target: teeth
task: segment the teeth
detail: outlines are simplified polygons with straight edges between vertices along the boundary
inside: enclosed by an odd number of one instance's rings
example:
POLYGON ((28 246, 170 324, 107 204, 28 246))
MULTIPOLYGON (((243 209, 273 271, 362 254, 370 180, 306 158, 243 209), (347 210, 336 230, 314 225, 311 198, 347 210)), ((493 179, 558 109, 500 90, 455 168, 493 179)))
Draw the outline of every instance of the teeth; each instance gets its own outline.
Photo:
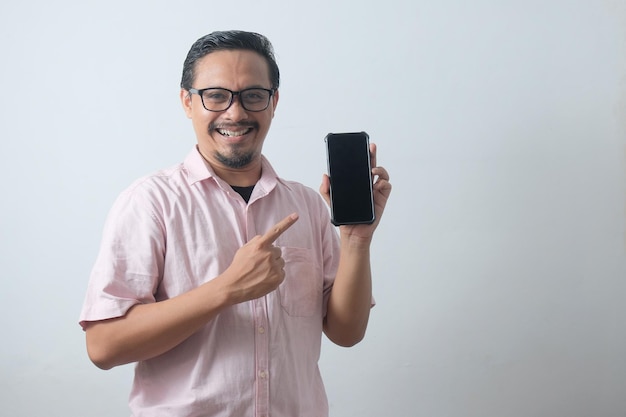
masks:
POLYGON ((232 131, 228 130, 218 129, 218 132, 223 135, 226 136, 233 137, 238 136, 242 136, 247 133, 248 133, 250 129, 248 129, 237 131, 232 131))

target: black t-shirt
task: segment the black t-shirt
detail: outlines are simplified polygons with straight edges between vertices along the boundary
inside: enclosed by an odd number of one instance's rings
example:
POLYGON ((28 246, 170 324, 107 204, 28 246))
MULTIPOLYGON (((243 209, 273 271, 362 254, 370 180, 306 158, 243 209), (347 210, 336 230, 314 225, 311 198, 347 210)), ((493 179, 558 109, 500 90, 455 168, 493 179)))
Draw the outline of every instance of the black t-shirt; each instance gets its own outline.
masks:
POLYGON ((254 185, 245 187, 233 186, 231 185, 234 191, 235 191, 241 195, 244 200, 248 203, 251 195, 254 188, 254 185))

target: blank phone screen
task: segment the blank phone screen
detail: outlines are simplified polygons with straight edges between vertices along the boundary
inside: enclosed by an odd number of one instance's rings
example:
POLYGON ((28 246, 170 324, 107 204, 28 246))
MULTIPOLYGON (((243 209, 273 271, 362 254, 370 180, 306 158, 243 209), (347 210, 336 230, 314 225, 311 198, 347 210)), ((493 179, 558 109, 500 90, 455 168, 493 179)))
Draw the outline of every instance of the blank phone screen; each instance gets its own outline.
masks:
POLYGON ((369 150, 369 144, 368 135, 364 132, 359 133, 329 134, 326 138, 331 197, 331 208, 333 223, 337 225, 342 224, 348 224, 371 223, 374 219, 374 214, 372 194, 372 185, 369 150))

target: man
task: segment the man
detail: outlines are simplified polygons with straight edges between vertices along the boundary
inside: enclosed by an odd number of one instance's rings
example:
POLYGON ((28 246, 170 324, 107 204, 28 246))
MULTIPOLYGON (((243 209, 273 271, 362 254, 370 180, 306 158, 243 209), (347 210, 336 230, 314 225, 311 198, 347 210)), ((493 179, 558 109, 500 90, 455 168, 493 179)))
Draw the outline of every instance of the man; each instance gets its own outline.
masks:
POLYGON ((137 361, 130 403, 133 416, 285 416, 327 416, 328 406, 318 367, 322 331, 337 345, 351 346, 363 339, 371 306, 370 242, 391 190, 387 172, 375 163, 376 147, 371 146, 375 197, 376 223, 369 225, 341 226, 339 236, 331 224, 328 211, 329 179, 324 175, 320 191, 326 203, 310 188, 279 178, 261 151, 279 99, 279 73, 270 42, 259 34, 237 31, 212 33, 198 40, 191 48, 184 65, 180 97, 186 115, 191 119, 198 143, 182 164, 135 181, 116 201, 106 221, 100 253, 94 266, 79 323, 85 328, 88 355, 102 369, 137 361))

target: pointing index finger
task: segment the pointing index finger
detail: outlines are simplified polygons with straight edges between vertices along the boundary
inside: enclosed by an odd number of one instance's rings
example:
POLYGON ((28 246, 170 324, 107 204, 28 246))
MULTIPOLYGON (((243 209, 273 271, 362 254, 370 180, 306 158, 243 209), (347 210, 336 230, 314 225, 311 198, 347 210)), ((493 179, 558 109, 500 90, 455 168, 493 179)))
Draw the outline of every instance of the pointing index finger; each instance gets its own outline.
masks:
POLYGON ((260 238, 262 244, 273 244, 275 240, 298 220, 298 213, 293 213, 279 222, 275 225, 260 238))

